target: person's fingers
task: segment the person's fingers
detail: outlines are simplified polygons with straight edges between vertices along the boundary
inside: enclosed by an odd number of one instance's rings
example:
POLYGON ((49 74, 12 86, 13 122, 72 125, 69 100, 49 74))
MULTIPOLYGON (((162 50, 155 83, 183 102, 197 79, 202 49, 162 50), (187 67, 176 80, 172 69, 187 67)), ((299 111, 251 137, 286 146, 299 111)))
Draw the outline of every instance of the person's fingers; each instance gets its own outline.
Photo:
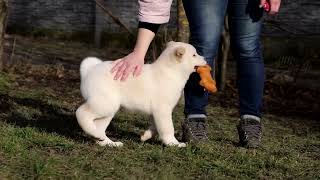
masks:
POLYGON ((271 5, 269 14, 272 15, 273 15, 279 12, 281 0, 270 0, 270 7, 271 5))
POLYGON ((133 75, 135 77, 136 77, 138 73, 138 70, 139 66, 137 66, 134 68, 133 75))
POLYGON ((142 70, 142 66, 136 66, 133 73, 133 76, 136 77, 140 75, 142 70))
POLYGON ((124 81, 128 78, 129 74, 130 73, 127 73, 123 74, 120 80, 123 81, 124 81))
POLYGON ((260 0, 259 8, 262 8, 266 2, 266 0, 260 0))
POLYGON ((114 75, 114 80, 118 80, 122 75, 126 69, 127 68, 127 64, 125 63, 123 63, 118 69, 115 76, 114 75))
POLYGON ((121 60, 123 59, 117 59, 119 60, 115 60, 112 64, 113 66, 111 70, 111 73, 115 72, 123 63, 124 61, 121 60))
POLYGON ((133 69, 132 67, 127 67, 122 74, 122 76, 120 80, 123 81, 125 81, 131 73, 132 73, 133 69))

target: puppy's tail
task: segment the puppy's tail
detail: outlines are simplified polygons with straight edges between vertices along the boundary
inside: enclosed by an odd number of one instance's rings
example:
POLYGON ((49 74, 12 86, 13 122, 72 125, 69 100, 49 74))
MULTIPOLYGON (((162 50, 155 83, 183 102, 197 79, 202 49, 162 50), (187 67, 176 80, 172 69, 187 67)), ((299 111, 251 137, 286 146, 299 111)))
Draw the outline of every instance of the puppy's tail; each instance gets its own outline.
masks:
POLYGON ((93 57, 88 57, 84 59, 81 63, 80 68, 80 72, 81 78, 85 77, 91 68, 98 64, 102 62, 100 59, 93 57))

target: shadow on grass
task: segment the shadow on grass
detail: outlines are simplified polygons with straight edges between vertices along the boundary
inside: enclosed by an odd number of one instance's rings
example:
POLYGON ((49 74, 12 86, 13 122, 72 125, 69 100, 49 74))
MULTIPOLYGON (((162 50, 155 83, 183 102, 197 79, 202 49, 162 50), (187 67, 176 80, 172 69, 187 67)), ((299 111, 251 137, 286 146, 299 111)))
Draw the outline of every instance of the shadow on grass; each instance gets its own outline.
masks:
POLYGON ((9 107, 5 113, 7 114, 6 121, 7 123, 12 124, 19 127, 34 127, 49 133, 56 133, 63 136, 82 141, 87 138, 82 135, 82 131, 77 122, 73 112, 70 112, 70 110, 54 105, 48 104, 42 101, 29 98, 24 98, 12 97, 5 95, 0 95, 0 99, 2 99, 1 103, 7 102, 7 106, 9 107), (19 106, 25 107, 28 109, 35 109, 41 113, 35 114, 28 114, 29 112, 24 113, 20 113, 15 109, 19 106))
MULTIPOLYGON (((93 142, 92 139, 86 136, 78 124, 75 116, 75 112, 70 108, 66 108, 55 105, 49 104, 43 101, 30 98, 11 97, 7 95, 0 94, 0 107, 6 115, 6 123, 8 123, 20 127, 34 127, 42 131, 50 133, 55 133, 75 140, 79 142, 93 142), (29 109, 34 109, 40 112, 35 114, 22 113, 18 112, 15 108, 20 106, 29 109)), ((113 139, 127 139, 135 141, 140 141, 139 136, 137 133, 130 131, 123 130, 116 125, 115 123, 111 123, 107 130, 107 134, 113 139)), ((119 119, 115 119, 112 121, 116 121, 119 119)))
POLYGON ((120 119, 116 118, 114 118, 111 122, 106 131, 107 136, 113 140, 117 141, 118 140, 123 139, 132 140, 130 141, 140 142, 140 135, 137 133, 133 131, 128 130, 124 130, 117 126, 117 122, 121 121, 120 119))

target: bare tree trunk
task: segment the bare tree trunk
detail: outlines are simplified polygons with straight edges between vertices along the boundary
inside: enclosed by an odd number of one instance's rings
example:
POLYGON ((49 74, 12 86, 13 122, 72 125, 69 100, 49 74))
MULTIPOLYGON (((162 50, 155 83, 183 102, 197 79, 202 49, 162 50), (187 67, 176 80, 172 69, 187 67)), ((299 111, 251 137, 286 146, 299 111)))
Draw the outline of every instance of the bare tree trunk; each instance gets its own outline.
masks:
POLYGON ((105 15, 103 11, 99 5, 97 4, 96 3, 95 10, 95 30, 94 28, 95 32, 94 37, 95 47, 100 48, 101 48, 101 39, 103 31, 103 24, 105 16, 103 15, 105 15))
POLYGON ((230 48, 230 40, 229 29, 228 20, 228 16, 226 15, 224 23, 224 29, 222 33, 221 41, 219 49, 218 68, 218 86, 221 91, 222 91, 225 89, 227 70, 227 61, 230 48))
POLYGON ((185 12, 183 5, 182 0, 177 0, 177 4, 178 24, 178 38, 177 40, 181 42, 189 42, 189 25, 185 12))
POLYGON ((0 0, 0 70, 4 69, 3 68, 4 61, 3 57, 4 43, 4 37, 6 24, 7 8, 7 2, 3 0, 0 0))

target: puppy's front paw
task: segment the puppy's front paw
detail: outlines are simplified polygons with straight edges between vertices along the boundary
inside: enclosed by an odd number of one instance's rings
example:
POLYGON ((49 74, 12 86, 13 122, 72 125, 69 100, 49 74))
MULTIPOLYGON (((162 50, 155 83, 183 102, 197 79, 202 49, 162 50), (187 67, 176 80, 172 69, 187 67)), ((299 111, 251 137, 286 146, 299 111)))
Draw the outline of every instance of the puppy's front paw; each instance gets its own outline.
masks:
POLYGON ((122 147, 123 145, 123 143, 121 142, 115 142, 107 144, 108 146, 113 147, 122 147))
POLYGON ((168 137, 162 138, 162 142, 167 146, 171 146, 182 147, 186 147, 186 144, 184 143, 179 142, 174 136, 170 136, 168 137))
POLYGON ((186 147, 186 143, 182 143, 178 142, 179 143, 174 142, 176 143, 170 143, 166 145, 169 146, 175 146, 181 148, 182 147, 186 147))
POLYGON ((123 145, 123 143, 121 142, 115 142, 108 140, 102 140, 104 141, 99 140, 95 142, 97 143, 97 144, 101 146, 117 147, 122 147, 123 145))
POLYGON ((179 143, 178 147, 186 147, 187 146, 186 143, 179 143))

